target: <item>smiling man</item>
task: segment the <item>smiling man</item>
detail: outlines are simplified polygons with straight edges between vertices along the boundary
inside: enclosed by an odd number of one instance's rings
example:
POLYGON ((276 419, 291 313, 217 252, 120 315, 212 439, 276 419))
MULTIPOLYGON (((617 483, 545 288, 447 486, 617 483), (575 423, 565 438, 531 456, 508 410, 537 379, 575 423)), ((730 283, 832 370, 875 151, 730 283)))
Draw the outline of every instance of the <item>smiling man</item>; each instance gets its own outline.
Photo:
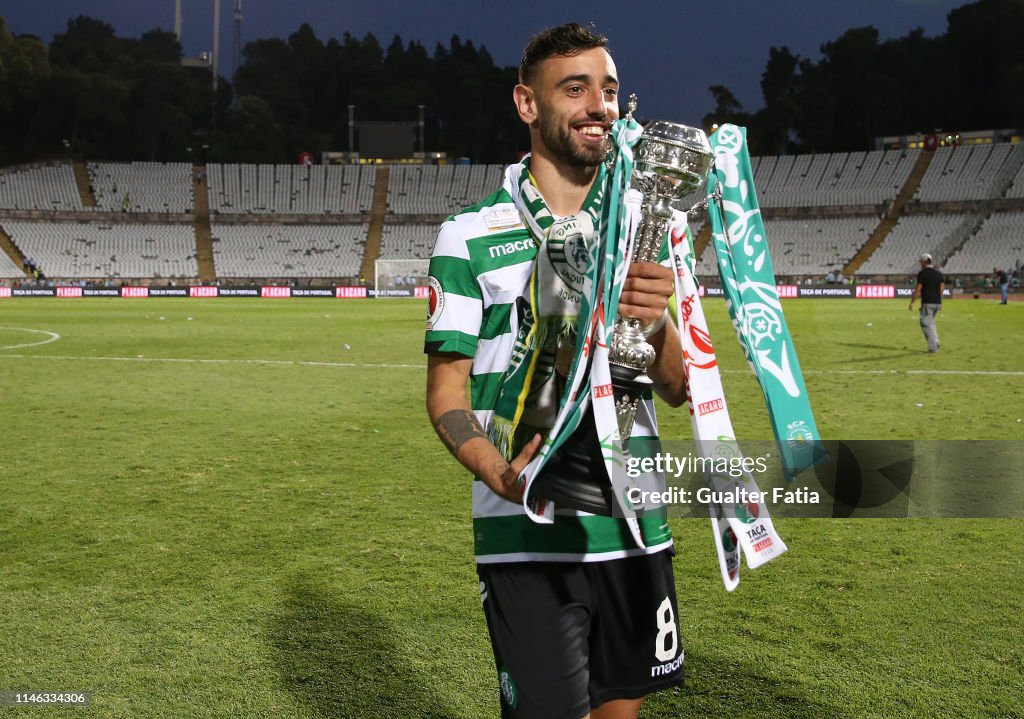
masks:
MULTIPOLYGON (((557 504, 552 524, 536 523, 527 512, 519 476, 552 428, 575 345, 581 294, 598 228, 612 124, 618 117, 618 76, 605 39, 576 23, 538 33, 525 48, 513 97, 517 112, 531 132, 531 155, 507 169, 501 189, 446 221, 439 232, 430 266, 430 306, 425 343, 428 358, 427 409, 433 425, 447 448, 472 475, 474 545, 482 599, 496 664, 503 718, 618 719, 636 717, 644 695, 682 683, 683 664, 672 562, 672 537, 664 519, 643 524, 640 545, 622 519, 557 504)), ((673 288, 673 271, 657 263, 633 263, 621 291, 619 314, 641 319, 658 358, 648 372, 656 392, 675 407, 686 399, 679 339, 674 324, 663 321, 673 288)), ((651 397, 644 398, 631 436, 656 437, 657 430, 651 397)), ((592 419, 579 425, 576 433, 587 433, 597 469, 604 471, 592 419)), ((553 460, 541 471, 590 473, 553 460)))

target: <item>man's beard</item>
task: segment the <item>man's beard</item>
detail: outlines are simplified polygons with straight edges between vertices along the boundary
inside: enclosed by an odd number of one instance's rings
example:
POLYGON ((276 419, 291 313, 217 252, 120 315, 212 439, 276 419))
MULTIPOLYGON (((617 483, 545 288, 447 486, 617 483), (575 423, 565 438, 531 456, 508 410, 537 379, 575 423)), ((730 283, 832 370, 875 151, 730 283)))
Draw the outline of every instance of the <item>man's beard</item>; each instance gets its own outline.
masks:
POLYGON ((548 115, 548 119, 541 119, 540 126, 540 132, 542 140, 551 153, 572 167, 587 168, 592 168, 601 164, 606 158, 609 146, 607 136, 601 143, 589 144, 575 138, 572 129, 560 124, 548 115))

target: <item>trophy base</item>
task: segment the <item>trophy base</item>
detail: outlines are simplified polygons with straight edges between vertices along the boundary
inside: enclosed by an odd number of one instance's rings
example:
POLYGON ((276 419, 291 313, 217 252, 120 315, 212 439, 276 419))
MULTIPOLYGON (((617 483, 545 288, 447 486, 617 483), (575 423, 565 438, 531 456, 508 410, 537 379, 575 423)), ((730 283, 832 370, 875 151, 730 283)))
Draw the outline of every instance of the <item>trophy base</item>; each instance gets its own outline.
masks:
POLYGON ((549 460, 531 488, 531 494, 552 501, 559 507, 571 508, 598 515, 611 516, 613 499, 611 486, 604 464, 602 452, 598 441, 592 407, 589 407, 576 430, 549 460))
POLYGON ((636 414, 639 408, 641 395, 652 386, 652 381, 644 371, 624 365, 611 364, 610 368, 618 425, 624 454, 628 454, 630 441, 636 414))
MULTIPOLYGON (((602 516, 612 516, 614 499, 612 487, 604 464, 603 453, 598 439, 592 405, 587 409, 575 431, 549 460, 531 488, 531 495, 551 500, 559 507, 571 508, 602 516)), ((628 436, 632 429, 633 421, 640 396, 651 385, 651 381, 643 371, 634 368, 612 364, 610 368, 617 407, 624 398, 630 409, 624 414, 619 412, 620 432, 624 438, 624 450, 627 451, 628 436)))
POLYGON ((633 398, 639 398, 641 392, 652 385, 652 381, 644 371, 631 367, 611 363, 609 365, 613 388, 633 398))

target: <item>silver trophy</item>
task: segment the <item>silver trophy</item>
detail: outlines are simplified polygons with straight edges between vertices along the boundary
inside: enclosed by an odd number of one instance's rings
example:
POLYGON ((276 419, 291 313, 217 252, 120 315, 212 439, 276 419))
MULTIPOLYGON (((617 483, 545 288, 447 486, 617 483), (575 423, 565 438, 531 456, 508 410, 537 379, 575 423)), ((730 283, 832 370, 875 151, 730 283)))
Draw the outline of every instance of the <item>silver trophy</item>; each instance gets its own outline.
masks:
MULTIPOLYGON (((631 185, 642 193, 641 217, 633 245, 632 262, 656 262, 674 210, 672 205, 692 194, 705 183, 713 162, 713 153, 705 133, 700 129, 661 120, 648 123, 634 150, 634 167, 631 185)), ((655 360, 655 349, 646 341, 641 320, 619 316, 616 321, 609 355, 619 429, 624 448, 628 445, 641 393, 652 383, 646 372, 655 360)), ((631 97, 630 113, 636 107, 631 97)))

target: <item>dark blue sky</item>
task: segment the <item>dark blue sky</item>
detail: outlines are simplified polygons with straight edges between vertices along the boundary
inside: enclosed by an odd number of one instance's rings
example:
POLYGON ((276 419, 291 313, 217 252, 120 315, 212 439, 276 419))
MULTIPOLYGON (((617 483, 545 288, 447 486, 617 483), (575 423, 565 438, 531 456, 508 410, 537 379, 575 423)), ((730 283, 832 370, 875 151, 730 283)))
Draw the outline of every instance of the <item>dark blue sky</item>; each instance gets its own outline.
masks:
MULTIPOLYGON (((713 106, 707 87, 714 84, 729 85, 748 111, 762 106, 758 84, 771 46, 786 46, 802 56, 818 59, 820 46, 852 27, 874 25, 884 38, 899 37, 920 26, 929 37, 945 32, 947 13, 967 0, 736 0, 721 2, 674 0, 662 2, 592 0, 570 4, 539 0, 516 0, 498 3, 463 0, 435 0, 431 2, 402 2, 398 0, 243 0, 242 41, 289 34, 307 21, 322 40, 349 32, 358 37, 372 31, 385 46, 397 32, 404 40, 417 39, 431 51, 438 40, 446 44, 453 33, 486 47, 499 65, 516 65, 525 40, 537 30, 571 20, 593 23, 610 38, 624 92, 637 92, 642 115, 696 124, 713 106)), ((112 23, 120 35, 135 36, 155 27, 173 30, 174 0, 0 0, 0 15, 5 16, 12 32, 37 34, 47 40, 64 28, 68 18, 84 14, 112 23)), ((183 0, 183 46, 188 55, 212 49, 213 0, 183 0)), ((221 75, 230 75, 234 0, 222 0, 221 75)))

